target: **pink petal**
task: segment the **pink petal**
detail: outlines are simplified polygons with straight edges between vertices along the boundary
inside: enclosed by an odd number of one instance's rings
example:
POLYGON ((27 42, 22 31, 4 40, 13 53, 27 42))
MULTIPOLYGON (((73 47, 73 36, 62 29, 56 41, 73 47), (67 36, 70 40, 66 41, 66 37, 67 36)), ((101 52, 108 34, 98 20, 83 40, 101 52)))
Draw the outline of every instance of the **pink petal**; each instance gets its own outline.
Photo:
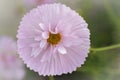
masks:
POLYGON ((44 39, 48 39, 49 37, 49 33, 48 32, 44 32, 43 31, 42 36, 44 39))

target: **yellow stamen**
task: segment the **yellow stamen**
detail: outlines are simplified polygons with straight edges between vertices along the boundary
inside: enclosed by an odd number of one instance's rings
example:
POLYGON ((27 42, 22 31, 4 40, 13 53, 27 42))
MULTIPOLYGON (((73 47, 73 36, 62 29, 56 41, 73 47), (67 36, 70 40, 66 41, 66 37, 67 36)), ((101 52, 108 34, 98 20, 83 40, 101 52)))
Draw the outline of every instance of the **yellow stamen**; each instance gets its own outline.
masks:
POLYGON ((59 43, 61 39, 61 37, 60 33, 56 34, 49 33, 49 39, 48 37, 47 42, 53 45, 55 45, 59 43))

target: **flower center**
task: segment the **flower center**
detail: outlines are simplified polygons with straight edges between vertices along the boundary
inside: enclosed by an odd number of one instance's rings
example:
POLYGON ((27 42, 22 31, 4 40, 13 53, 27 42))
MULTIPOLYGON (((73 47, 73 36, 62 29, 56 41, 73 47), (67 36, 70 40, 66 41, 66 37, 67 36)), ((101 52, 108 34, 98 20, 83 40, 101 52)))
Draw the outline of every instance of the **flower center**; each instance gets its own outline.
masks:
POLYGON ((52 43, 50 44, 54 45, 59 43, 61 39, 61 35, 58 33, 59 34, 55 34, 49 33, 49 39, 48 37, 47 42, 52 43))

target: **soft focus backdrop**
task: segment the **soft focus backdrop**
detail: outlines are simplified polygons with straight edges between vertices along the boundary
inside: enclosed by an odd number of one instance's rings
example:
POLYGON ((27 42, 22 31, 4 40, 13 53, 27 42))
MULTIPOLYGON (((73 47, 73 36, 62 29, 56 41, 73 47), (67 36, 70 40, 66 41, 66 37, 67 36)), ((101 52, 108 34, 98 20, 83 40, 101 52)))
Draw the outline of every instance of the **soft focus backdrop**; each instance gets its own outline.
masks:
MULTIPOLYGON (((82 15, 89 25, 89 28, 91 32, 91 46, 94 47, 99 47, 108 46, 114 44, 120 43, 120 0, 57 0, 57 2, 60 2, 65 4, 75 10, 81 15, 82 15)), ((92 53, 90 53, 85 64, 80 68, 79 67, 79 72, 74 72, 71 74, 64 75, 60 76, 55 76, 56 80, 120 80, 120 49, 112 49, 112 50, 100 52, 92 53)), ((20 20, 26 12, 30 12, 28 11, 34 7, 27 8, 23 0, 0 0, 0 36, 2 36, 6 35, 11 36, 16 39, 16 35, 20 20)), ((33 72, 26 68, 26 76, 24 80, 48 80, 47 76, 46 78, 38 76, 38 74, 33 72)))

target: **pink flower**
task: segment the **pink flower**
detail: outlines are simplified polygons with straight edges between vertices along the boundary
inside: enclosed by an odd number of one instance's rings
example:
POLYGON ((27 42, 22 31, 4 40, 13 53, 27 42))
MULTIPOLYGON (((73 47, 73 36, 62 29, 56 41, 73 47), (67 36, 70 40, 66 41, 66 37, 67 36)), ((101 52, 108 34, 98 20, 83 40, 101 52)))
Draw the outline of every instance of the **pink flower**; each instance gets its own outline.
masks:
POLYGON ((35 7, 42 4, 50 3, 54 3, 56 1, 54 0, 24 0, 25 5, 29 7, 35 7))
POLYGON ((24 76, 25 73, 24 68, 22 62, 21 62, 16 54, 16 43, 15 42, 12 38, 8 37, 1 37, 0 40, 0 80, 22 80, 24 76))
POLYGON ((45 5, 39 6, 39 7, 30 11, 30 13, 29 13, 23 17, 21 24, 20 24, 17 37, 18 39, 17 44, 18 42, 18 49, 20 57, 22 58, 25 64, 27 64, 27 67, 39 73, 39 75, 45 75, 43 76, 50 75, 58 75, 70 73, 76 70, 77 67, 81 67, 85 60, 88 55, 90 44, 89 35, 90 35, 89 31, 87 27, 88 25, 80 15, 79 17, 79 14, 62 4, 47 4, 45 5))

